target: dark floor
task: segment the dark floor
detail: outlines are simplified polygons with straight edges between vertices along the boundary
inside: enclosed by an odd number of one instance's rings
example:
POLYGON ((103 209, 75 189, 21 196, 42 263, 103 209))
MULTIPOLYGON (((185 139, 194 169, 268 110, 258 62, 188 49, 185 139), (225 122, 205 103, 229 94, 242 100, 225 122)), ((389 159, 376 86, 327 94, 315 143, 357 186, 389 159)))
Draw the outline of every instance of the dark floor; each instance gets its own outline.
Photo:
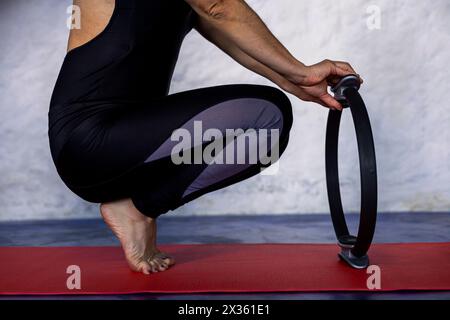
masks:
MULTIPOLYGON (((335 239, 329 215, 224 216, 206 217, 185 217, 166 215, 159 219, 158 243, 328 243, 334 243, 335 239)), ((85 219, 83 220, 64 220, 17 222, 0 222, 0 246, 80 246, 119 245, 115 238, 100 219, 85 219)), ((450 213, 416 213, 393 213, 379 214, 374 242, 450 242, 450 213)), ((107 296, 108 299, 271 299, 450 299, 450 292, 411 292, 379 293, 358 293, 290 293, 236 294, 152 294, 107 296)), ((73 296, 69 297, 39 297, 40 299, 78 299, 104 299, 105 296, 73 296)), ((358 215, 347 215, 350 229, 355 230, 358 219, 358 215)), ((15 297, 2 297, 1 300, 15 297)), ((27 299, 34 299, 38 297, 27 297, 27 299)))

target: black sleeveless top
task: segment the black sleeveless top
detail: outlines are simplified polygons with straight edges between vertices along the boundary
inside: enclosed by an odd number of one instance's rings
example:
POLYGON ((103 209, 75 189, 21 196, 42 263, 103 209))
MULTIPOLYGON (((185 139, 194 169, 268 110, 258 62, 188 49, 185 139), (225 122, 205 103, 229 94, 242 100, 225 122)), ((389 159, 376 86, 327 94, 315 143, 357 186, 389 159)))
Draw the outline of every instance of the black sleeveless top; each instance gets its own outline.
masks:
POLYGON ((57 159, 60 150, 74 128, 84 121, 95 121, 95 115, 112 108, 118 108, 124 100, 128 103, 147 101, 151 98, 166 96, 169 91, 171 80, 182 42, 187 33, 193 28, 195 14, 189 5, 183 0, 116 0, 113 14, 104 30, 92 40, 68 52, 64 60, 52 94, 48 115, 50 144, 53 160, 57 159))

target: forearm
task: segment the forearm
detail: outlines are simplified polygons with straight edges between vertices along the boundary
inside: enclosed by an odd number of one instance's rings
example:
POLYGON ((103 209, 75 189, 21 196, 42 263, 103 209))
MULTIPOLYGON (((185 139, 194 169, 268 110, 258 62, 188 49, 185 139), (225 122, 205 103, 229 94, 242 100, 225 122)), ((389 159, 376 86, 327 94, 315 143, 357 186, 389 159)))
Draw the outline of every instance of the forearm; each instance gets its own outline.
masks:
POLYGON ((281 77, 293 82, 301 82, 305 66, 291 55, 287 49, 280 43, 254 11, 248 6, 244 0, 191 0, 191 4, 198 15, 197 27, 203 35, 239 62, 254 71, 267 77, 271 80, 274 78, 281 77))
POLYGON ((292 85, 287 79, 280 74, 250 56, 229 40, 224 38, 219 34, 213 30, 207 28, 207 26, 203 23, 198 23, 195 28, 203 37, 218 47, 233 59, 246 68, 266 78, 276 84, 281 88, 287 91, 292 85))

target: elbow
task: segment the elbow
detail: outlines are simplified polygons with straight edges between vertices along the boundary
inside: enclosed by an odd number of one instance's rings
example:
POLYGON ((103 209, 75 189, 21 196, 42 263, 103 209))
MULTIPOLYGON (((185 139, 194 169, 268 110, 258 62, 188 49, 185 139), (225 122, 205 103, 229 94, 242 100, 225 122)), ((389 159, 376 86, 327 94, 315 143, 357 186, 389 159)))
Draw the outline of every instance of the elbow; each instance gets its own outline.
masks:
POLYGON ((237 0, 199 0, 199 8, 205 17, 209 19, 219 21, 226 20, 230 18, 233 10, 233 3, 237 0))

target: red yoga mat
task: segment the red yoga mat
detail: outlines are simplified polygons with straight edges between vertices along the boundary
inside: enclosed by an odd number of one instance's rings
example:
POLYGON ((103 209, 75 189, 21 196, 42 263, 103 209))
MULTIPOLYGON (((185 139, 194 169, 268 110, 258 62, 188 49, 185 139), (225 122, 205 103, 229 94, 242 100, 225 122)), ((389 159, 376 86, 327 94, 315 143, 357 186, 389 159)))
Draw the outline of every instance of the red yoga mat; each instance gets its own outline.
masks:
MULTIPOLYGON (((210 245, 185 244, 181 245, 161 245, 160 249, 173 255, 178 262, 168 270, 149 275, 132 272, 126 263, 120 247, 0 247, 0 294, 7 295, 44 294, 116 294, 139 293, 187 293, 210 292, 300 292, 323 291, 368 291, 367 280, 370 275, 366 270, 358 270, 350 268, 337 258, 338 246, 331 244, 214 244, 210 245), (72 275, 67 273, 67 268, 72 265, 80 266, 79 281, 81 289, 67 289, 67 279, 72 275)), ((380 289, 371 289, 384 291, 403 290, 450 290, 450 243, 417 243, 413 244, 377 244, 372 247, 370 253, 371 264, 380 266, 380 289)))

